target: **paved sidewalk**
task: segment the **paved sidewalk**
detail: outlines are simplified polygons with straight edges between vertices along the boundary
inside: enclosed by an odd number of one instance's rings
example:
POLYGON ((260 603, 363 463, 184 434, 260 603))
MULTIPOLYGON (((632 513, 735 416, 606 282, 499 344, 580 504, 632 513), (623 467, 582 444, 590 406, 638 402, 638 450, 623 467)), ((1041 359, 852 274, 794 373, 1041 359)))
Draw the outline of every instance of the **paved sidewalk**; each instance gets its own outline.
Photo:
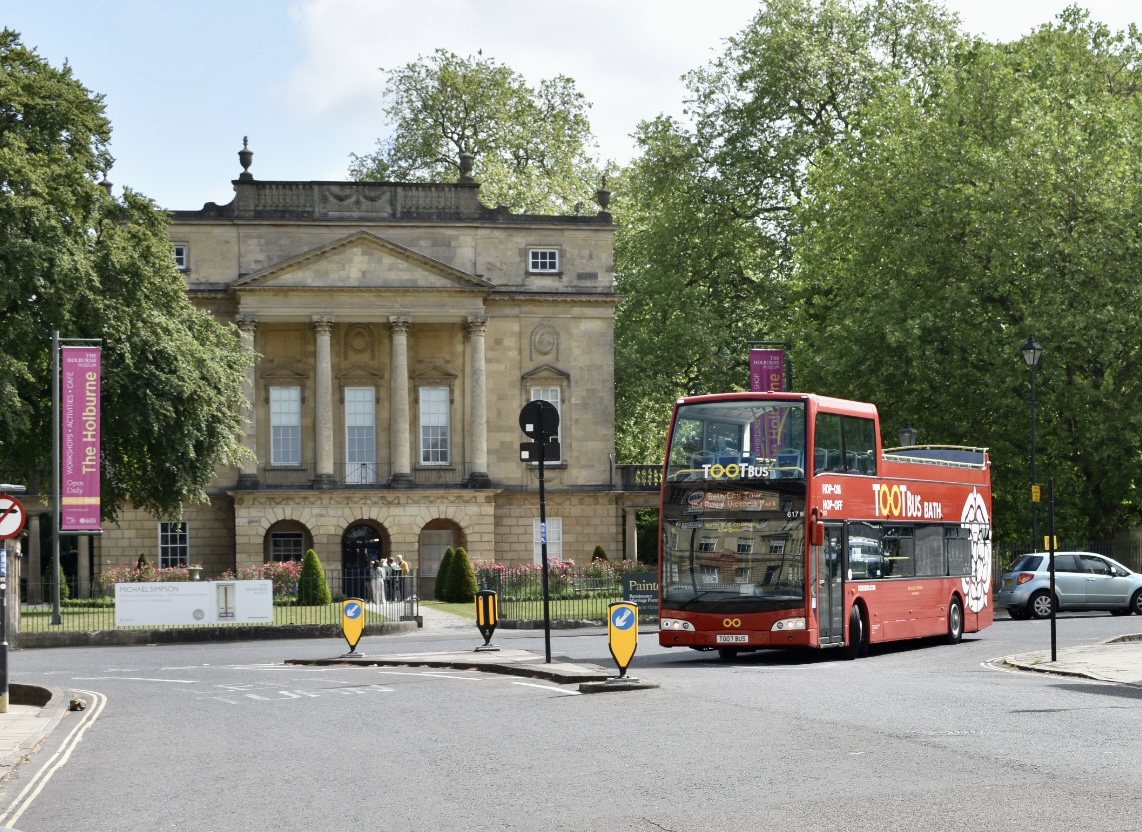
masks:
POLYGON ((1098 644, 1057 649, 1055 662, 1051 661, 1050 649, 1006 657, 1002 660, 1008 666, 1028 671, 1091 679, 1125 685, 1142 686, 1142 633, 1117 637, 1098 644))
POLYGON ((56 690, 46 691, 51 699, 44 706, 9 703, 8 713, 0 714, 0 779, 6 777, 9 772, 34 752, 39 744, 56 726, 67 712, 68 699, 64 692, 56 690))

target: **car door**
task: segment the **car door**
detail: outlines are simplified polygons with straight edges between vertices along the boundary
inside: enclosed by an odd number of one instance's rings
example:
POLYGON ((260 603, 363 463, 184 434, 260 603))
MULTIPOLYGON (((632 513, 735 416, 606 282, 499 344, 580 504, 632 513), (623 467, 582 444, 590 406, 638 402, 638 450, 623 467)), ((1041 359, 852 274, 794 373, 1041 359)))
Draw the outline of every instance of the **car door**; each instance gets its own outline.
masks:
POLYGON ((1055 553, 1055 587, 1060 603, 1060 609, 1084 609, 1086 605, 1086 575, 1076 555, 1068 553, 1055 553))
POLYGON ((1128 578, 1118 576, 1117 571, 1108 560, 1093 554, 1081 554, 1080 559, 1086 574, 1086 607, 1090 609, 1103 609, 1124 608, 1129 604, 1131 584, 1128 578))

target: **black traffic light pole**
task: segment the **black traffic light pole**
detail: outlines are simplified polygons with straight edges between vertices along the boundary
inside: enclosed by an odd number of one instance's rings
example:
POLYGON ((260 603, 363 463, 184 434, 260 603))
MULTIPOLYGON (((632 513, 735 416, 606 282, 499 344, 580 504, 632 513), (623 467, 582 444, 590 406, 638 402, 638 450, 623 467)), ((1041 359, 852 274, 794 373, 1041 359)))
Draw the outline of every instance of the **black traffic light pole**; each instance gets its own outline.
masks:
POLYGON ((554 459, 560 457, 559 443, 553 440, 558 436, 559 416, 557 408, 549 402, 542 400, 534 400, 525 405, 520 414, 520 426, 524 433, 534 441, 520 445, 522 461, 538 461, 542 577, 545 643, 545 662, 551 663, 550 628, 550 607, 546 517, 544 461, 547 454, 551 453, 554 459))

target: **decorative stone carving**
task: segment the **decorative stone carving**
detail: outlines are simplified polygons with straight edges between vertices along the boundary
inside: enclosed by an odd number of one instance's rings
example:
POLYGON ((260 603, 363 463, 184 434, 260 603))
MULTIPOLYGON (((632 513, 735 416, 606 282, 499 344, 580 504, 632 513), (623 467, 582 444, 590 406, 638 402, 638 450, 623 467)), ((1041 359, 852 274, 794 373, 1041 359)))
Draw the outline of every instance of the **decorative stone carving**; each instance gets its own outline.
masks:
POLYGON ((540 357, 548 357, 558 360, 558 350, 560 343, 560 337, 558 329, 550 323, 542 322, 534 328, 531 334, 531 343, 532 359, 534 360, 540 357))

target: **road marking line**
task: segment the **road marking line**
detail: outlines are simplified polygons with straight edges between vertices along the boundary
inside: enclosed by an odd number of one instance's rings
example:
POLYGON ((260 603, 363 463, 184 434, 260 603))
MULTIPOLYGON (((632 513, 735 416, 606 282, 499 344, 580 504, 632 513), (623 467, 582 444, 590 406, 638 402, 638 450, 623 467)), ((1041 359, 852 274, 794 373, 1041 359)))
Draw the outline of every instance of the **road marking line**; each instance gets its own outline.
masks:
POLYGON ((565 689, 551 686, 525 682, 512 682, 513 685, 527 686, 566 695, 582 695, 579 691, 565 689))
POLYGON ((16 823, 55 773, 68 761, 72 752, 82 740, 87 729, 98 717, 106 705, 107 697, 94 691, 78 690, 75 692, 90 697, 91 701, 81 717, 79 722, 59 747, 17 796, 4 814, 0 814, 0 824, 16 823))

